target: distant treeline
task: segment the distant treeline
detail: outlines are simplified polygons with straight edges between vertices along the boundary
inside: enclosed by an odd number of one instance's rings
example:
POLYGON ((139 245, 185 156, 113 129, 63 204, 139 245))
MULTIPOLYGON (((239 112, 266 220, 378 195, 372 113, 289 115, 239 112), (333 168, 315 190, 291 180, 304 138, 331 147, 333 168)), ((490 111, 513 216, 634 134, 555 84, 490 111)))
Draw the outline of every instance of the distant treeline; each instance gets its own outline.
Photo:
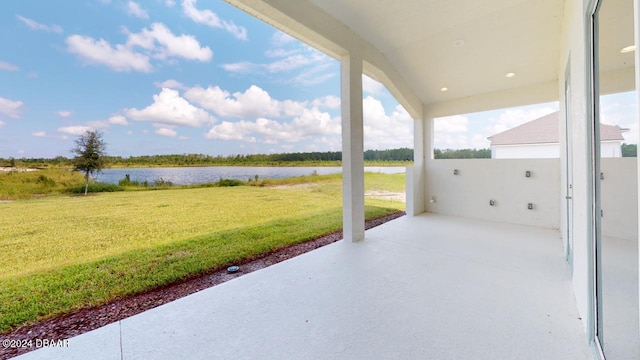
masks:
POLYGON ((637 145, 635 144, 627 144, 623 143, 621 146, 621 151, 622 157, 637 157, 637 145))
MULTIPOLYGON (((342 159, 342 152, 336 151, 334 152, 315 152, 295 153, 216 156, 201 154, 187 154, 157 155, 122 157, 118 156, 107 156, 108 166, 121 167, 152 166, 201 166, 268 165, 272 166, 305 163, 338 165, 342 159)), ((61 156, 53 158, 28 158, 16 159, 12 158, 6 159, 0 158, 0 166, 45 167, 72 167, 71 159, 61 156)), ((413 149, 404 148, 385 150, 365 150, 363 160, 371 162, 413 162, 413 149)), ((491 158, 491 149, 434 149, 434 159, 458 159, 491 158)), ((622 157, 637 157, 637 144, 621 144, 622 157)))
MULTIPOLYGON (((438 149, 434 149, 434 159, 459 159, 482 158, 491 158, 491 149, 459 149, 455 150, 449 149, 442 150, 438 149)), ((621 151, 622 157, 637 157, 637 144, 629 144, 623 143, 621 146, 621 151)))
MULTIPOLYGON (((285 165, 291 163, 309 163, 320 164, 325 163, 333 165, 339 164, 342 159, 342 152, 316 152, 269 154, 234 155, 228 156, 215 156, 203 154, 187 154, 153 155, 124 157, 118 156, 107 156, 106 161, 111 167, 159 166, 198 166, 269 165, 285 165)), ((59 167, 72 167, 71 159, 61 156, 53 158, 44 158, 0 159, 0 166, 44 167, 48 166, 59 167)), ((409 162, 413 160, 413 150, 408 148, 385 150, 367 150, 364 154, 364 160, 374 162, 409 162)))
POLYGON ((442 150, 438 149, 434 149, 434 159, 461 159, 484 158, 491 158, 491 149, 455 149, 457 150, 450 149, 446 149, 442 150))

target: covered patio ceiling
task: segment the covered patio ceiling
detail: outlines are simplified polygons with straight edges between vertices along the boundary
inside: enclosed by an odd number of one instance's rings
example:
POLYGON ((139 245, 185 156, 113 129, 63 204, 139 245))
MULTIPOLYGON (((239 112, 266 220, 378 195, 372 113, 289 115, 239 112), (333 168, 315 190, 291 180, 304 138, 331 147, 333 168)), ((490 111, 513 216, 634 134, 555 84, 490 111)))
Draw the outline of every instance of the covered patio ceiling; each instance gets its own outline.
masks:
POLYGON ((404 1, 382 0, 227 0, 232 4, 339 59, 347 53, 360 52, 365 62, 365 73, 384 83, 387 87, 414 117, 421 116, 422 105, 426 104, 431 114, 444 115, 557 100, 559 67, 564 1, 554 0, 499 0, 489 1, 463 0, 404 1))
POLYGON ((533 86, 556 80, 558 72, 559 42, 562 21, 563 1, 553 0, 534 1, 522 0, 479 1, 475 0, 451 1, 440 1, 350 0, 311 0, 314 4, 342 22, 382 52, 425 104, 434 103, 519 87, 533 86), (509 73, 514 73, 515 77, 505 77, 509 73), (446 92, 440 91, 444 87, 448 88, 446 92))

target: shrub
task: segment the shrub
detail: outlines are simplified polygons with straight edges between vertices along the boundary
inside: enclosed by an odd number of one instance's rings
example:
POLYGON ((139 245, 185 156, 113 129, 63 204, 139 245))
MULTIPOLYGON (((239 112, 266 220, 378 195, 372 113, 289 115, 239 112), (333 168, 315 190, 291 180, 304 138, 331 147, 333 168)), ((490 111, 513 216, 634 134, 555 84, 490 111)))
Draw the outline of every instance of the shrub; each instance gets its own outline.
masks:
POLYGON ((153 183, 155 187, 173 187, 173 183, 170 181, 166 180, 162 178, 161 178, 154 180, 154 182, 153 183))
POLYGON ((44 175, 39 175, 36 181, 37 183, 42 185, 46 187, 53 187, 56 185, 56 181, 53 179, 44 175))
POLYGON ((140 182, 138 181, 131 181, 130 176, 129 174, 126 174, 124 178, 120 180, 119 179, 118 185, 121 186, 140 186, 140 182))
MULTIPOLYGON (((123 187, 119 185, 103 183, 94 183, 88 185, 88 192, 92 193, 109 192, 113 192, 124 191, 123 187)), ((82 194, 85 192, 84 185, 79 187, 74 187, 69 190, 73 194, 82 194)))
POLYGON ((234 179, 221 179, 217 184, 218 186, 223 187, 241 186, 245 184, 242 181, 234 179))

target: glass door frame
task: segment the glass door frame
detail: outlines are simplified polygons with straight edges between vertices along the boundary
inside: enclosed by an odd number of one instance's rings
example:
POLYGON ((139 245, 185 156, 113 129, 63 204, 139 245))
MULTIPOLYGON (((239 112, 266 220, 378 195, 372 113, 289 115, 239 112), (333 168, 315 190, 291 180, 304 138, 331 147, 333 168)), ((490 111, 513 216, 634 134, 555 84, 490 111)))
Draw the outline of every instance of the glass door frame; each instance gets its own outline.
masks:
POLYGON ((564 103, 565 119, 565 173, 566 179, 565 184, 566 228, 565 234, 566 238, 565 245, 565 260, 568 261, 570 273, 573 274, 573 187, 573 138, 572 134, 573 128, 572 124, 571 103, 571 75, 570 71, 571 61, 570 57, 566 65, 565 74, 564 93, 565 99, 564 103))
POLYGON ((589 282, 589 309, 587 323, 587 336, 595 356, 599 359, 605 359, 602 344, 604 343, 602 294, 601 219, 600 166, 600 109, 599 98, 600 94, 599 87, 599 31, 598 13, 603 0, 587 0, 586 27, 587 52, 586 61, 586 79, 587 87, 586 98, 587 110, 586 114, 587 128, 587 150, 590 155, 588 184, 589 192, 588 204, 590 210, 588 214, 589 226, 588 246, 589 282))
MULTIPOLYGON (((587 337, 596 359, 605 359, 603 348, 604 340, 603 328, 602 283, 602 253, 600 172, 600 129, 599 56, 598 47, 599 41, 598 26, 598 12, 604 0, 584 0, 585 10, 585 35, 586 45, 585 70, 587 91, 585 92, 587 108, 586 117, 587 125, 587 148, 590 158, 589 165, 588 188, 591 191, 587 200, 590 210, 588 214, 589 228, 588 241, 589 291, 589 307, 587 315, 587 337)), ((633 0, 634 26, 634 44, 640 45, 640 0, 633 0)), ((635 85, 634 91, 640 104, 640 47, 634 51, 635 85)), ((638 175, 640 180, 640 157, 637 157, 638 175)), ((640 181, 637 188, 640 194, 640 181)), ((635 114, 640 118, 640 112, 635 114)), ((631 319, 636 321, 640 321, 640 319, 631 319)), ((638 251, 640 257, 640 245, 638 251)), ((640 264, 638 271, 640 275, 640 264)), ((640 202, 638 206, 640 211, 640 202)))

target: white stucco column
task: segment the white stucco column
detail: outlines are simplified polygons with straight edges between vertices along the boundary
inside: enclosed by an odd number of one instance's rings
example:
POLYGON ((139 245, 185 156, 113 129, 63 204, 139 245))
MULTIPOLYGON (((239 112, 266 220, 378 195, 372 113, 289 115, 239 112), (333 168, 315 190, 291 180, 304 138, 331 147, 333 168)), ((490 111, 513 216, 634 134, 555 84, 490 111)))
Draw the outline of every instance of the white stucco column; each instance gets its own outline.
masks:
POLYGON ((359 241, 364 239, 365 226, 364 207, 364 166, 363 133, 363 104, 362 73, 363 67, 362 58, 356 54, 350 54, 341 57, 341 87, 342 143, 343 191, 343 235, 345 241, 359 241))
POLYGON ((434 157, 433 153, 434 147, 434 124, 435 118, 428 108, 424 106, 423 111, 422 133, 424 145, 423 146, 423 158, 424 164, 422 188, 423 210, 425 212, 437 212, 437 204, 431 202, 432 198, 434 195, 429 187, 430 181, 429 182, 430 171, 433 167, 434 157))
POLYGON ((425 141, 426 136, 425 127, 425 119, 419 118, 414 120, 414 152, 413 167, 407 168, 406 179, 406 212, 408 216, 415 216, 424 212, 425 208, 425 151, 427 143, 425 141))

